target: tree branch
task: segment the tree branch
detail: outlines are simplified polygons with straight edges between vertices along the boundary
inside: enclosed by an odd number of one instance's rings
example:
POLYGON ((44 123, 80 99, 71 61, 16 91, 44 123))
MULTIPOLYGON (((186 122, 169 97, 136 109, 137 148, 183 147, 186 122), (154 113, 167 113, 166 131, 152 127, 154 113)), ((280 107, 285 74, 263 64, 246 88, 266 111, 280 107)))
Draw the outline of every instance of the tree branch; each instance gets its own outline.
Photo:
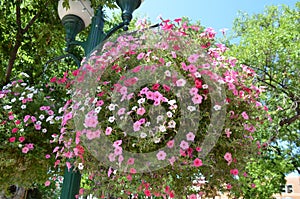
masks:
POLYGON ((6 77, 5 81, 6 84, 10 82, 10 78, 14 63, 15 62, 18 50, 20 48, 22 40, 23 34, 22 35, 21 18, 21 7, 20 9, 21 0, 17 0, 16 5, 16 16, 17 30, 16 41, 12 50, 10 53, 10 56, 8 66, 6 72, 6 77))
MULTIPOLYGON (((41 9, 28 23, 22 31, 23 34, 26 33, 33 24, 42 13, 44 10, 45 9, 41 9)), ((45 4, 44 8, 47 8, 47 6, 49 2, 49 1, 45 4)))

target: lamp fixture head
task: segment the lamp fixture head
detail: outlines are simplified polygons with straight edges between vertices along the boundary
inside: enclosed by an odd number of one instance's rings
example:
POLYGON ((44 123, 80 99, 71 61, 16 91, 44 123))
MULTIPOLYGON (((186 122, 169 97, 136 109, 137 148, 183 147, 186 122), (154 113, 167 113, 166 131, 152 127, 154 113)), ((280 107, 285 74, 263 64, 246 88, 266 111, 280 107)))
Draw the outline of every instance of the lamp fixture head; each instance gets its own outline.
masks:
POLYGON ((60 19, 61 19, 66 31, 66 38, 67 44, 75 40, 76 35, 91 23, 91 19, 94 15, 94 11, 91 7, 91 2, 88 0, 69 0, 69 8, 64 8, 63 5, 64 0, 60 0, 58 3, 58 12, 60 19))
POLYGON ((129 24, 132 19, 132 13, 140 6, 143 1, 144 0, 116 0, 117 5, 121 8, 122 12, 122 19, 125 25, 124 28, 124 30, 127 30, 129 24))

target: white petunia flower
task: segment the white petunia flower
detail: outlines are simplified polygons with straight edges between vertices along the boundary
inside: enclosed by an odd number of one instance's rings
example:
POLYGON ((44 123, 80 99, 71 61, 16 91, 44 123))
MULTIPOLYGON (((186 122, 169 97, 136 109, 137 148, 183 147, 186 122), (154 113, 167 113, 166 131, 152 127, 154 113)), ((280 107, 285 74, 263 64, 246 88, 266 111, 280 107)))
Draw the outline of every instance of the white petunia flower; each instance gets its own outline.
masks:
POLYGON ((172 120, 169 122, 168 123, 168 127, 171 128, 175 128, 176 126, 176 122, 172 120))
POLYGON ((194 106, 188 106, 187 109, 191 112, 195 111, 196 109, 196 107, 194 106))
POLYGON ((138 104, 141 104, 145 102, 145 98, 142 98, 138 100, 138 104))
POLYGON ((26 105, 21 105, 21 109, 26 109, 26 105))
POLYGON ((215 105, 213 108, 217 111, 221 110, 221 106, 219 105, 215 105))
POLYGON ((169 99, 168 104, 172 106, 173 105, 176 103, 176 100, 170 100, 169 99))
POLYGON ((101 108, 100 106, 96 108, 95 111, 97 113, 99 113, 101 111, 102 107, 101 108))
POLYGON ((160 125, 159 128, 160 133, 161 132, 165 132, 166 131, 166 127, 164 125, 160 125))
POLYGON ((169 111, 165 114, 167 114, 167 117, 171 118, 173 115, 173 113, 169 111))
POLYGON ((12 99, 11 100, 12 103, 16 101, 16 98, 14 98, 12 99))
POLYGON ((109 110, 112 111, 116 109, 114 108, 118 105, 114 104, 110 104, 108 107, 109 110))
POLYGON ((108 121, 111 123, 113 123, 115 121, 115 117, 114 116, 110 116, 112 117, 109 117, 108 121))
POLYGON ((78 169, 81 170, 83 170, 84 166, 83 163, 79 163, 78 165, 78 169))
POLYGON ((153 139, 154 143, 159 143, 160 142, 160 138, 154 137, 153 139))
POLYGON ((12 108, 12 106, 6 105, 2 107, 4 108, 3 109, 7 110, 12 108))
POLYGON ((143 132, 140 134, 141 139, 142 138, 146 138, 147 136, 147 134, 143 132))
POLYGON ((200 78, 201 76, 202 75, 198 72, 195 72, 194 74, 196 78, 200 78))
POLYGON ((207 84, 203 84, 202 87, 203 89, 207 89, 208 87, 208 85, 207 84))

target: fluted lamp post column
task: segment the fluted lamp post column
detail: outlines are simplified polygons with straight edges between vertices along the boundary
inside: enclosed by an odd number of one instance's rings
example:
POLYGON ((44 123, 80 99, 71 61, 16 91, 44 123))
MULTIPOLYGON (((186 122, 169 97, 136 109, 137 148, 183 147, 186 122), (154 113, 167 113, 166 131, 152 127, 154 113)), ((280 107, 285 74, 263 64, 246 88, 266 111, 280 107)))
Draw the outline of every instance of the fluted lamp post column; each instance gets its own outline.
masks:
MULTIPOLYGON (((122 20, 124 21, 118 24, 106 33, 104 31, 105 20, 104 19, 103 8, 99 6, 94 13, 94 11, 89 0, 69 0, 69 8, 65 8, 63 5, 64 0, 60 0, 58 4, 58 13, 66 32, 66 51, 71 54, 72 52, 72 46, 81 46, 84 50, 86 57, 102 42, 109 37, 119 29, 122 28, 125 30, 128 30, 128 26, 132 18, 132 14, 141 4, 144 0, 116 0, 116 4, 121 8, 122 12, 122 20), (83 42, 76 41, 76 35, 91 24, 91 28, 89 33, 87 39, 83 42)), ((81 175, 79 171, 72 168, 69 170, 66 168, 65 170, 61 196, 60 199, 74 199, 79 192, 81 175)))

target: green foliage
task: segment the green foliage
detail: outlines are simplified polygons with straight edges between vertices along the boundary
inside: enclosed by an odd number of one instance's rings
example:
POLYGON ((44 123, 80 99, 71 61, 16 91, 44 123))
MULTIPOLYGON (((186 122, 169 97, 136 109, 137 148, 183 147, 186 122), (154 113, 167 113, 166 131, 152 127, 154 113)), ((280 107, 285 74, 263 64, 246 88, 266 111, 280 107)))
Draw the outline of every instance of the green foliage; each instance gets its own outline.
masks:
POLYGON ((300 64, 299 60, 300 50, 300 3, 298 2, 293 9, 284 5, 267 7, 264 13, 251 16, 245 13, 241 13, 234 23, 235 36, 240 40, 239 44, 231 46, 229 54, 236 57, 240 62, 251 67, 257 72, 258 76, 255 80, 261 85, 266 87, 266 92, 261 102, 266 105, 270 111, 270 116, 273 120, 270 124, 264 125, 260 129, 258 135, 262 144, 264 141, 267 146, 268 150, 262 151, 263 159, 259 159, 248 167, 251 178, 258 188, 243 190, 245 194, 251 198, 255 195, 259 198, 270 198, 272 194, 280 192, 279 186, 284 184, 284 176, 288 173, 297 169, 300 165, 299 160, 300 134, 299 130, 300 124, 300 89, 299 84, 300 64))

